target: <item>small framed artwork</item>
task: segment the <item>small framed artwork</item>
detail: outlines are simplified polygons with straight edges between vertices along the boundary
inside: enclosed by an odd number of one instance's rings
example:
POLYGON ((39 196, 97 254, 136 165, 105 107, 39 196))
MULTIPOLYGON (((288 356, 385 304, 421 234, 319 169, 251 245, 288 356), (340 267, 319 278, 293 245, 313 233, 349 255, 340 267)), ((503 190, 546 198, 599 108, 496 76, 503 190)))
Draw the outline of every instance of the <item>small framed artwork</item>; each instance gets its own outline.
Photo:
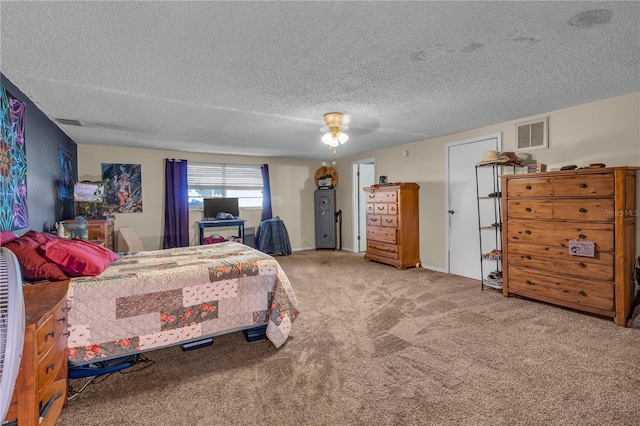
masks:
POLYGON ((379 176, 379 184, 386 184, 387 182, 387 176, 379 176))

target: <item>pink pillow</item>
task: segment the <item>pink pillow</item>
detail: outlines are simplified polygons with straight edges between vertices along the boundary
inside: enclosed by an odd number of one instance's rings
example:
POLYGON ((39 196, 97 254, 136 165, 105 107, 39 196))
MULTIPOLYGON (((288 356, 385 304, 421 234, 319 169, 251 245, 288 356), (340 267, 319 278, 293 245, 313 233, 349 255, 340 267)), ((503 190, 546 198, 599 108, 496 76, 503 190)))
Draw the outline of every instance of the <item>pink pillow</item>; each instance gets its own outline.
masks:
POLYGON ((0 231, 0 247, 4 244, 17 238, 16 234, 9 230, 5 231, 0 231))
POLYGON ((54 239, 40 246, 39 250, 47 260, 55 263, 63 272, 72 277, 83 276, 95 276, 100 274, 110 265, 112 261, 119 259, 118 255, 112 251, 106 248, 87 241, 76 239, 54 239))
POLYGON ((23 279, 31 281, 45 280, 54 281, 66 280, 68 278, 56 264, 49 262, 36 251, 40 244, 25 235, 3 244, 3 246, 11 250, 17 257, 23 279))

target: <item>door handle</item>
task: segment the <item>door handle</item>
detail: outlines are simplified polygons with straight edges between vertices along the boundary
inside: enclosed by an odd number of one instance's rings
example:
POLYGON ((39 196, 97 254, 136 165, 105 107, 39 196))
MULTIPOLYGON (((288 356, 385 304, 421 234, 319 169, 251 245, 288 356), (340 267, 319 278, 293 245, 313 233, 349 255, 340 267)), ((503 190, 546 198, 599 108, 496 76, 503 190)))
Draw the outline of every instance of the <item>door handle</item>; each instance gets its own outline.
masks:
POLYGON ((452 215, 455 213, 454 210, 448 210, 448 213, 452 215))

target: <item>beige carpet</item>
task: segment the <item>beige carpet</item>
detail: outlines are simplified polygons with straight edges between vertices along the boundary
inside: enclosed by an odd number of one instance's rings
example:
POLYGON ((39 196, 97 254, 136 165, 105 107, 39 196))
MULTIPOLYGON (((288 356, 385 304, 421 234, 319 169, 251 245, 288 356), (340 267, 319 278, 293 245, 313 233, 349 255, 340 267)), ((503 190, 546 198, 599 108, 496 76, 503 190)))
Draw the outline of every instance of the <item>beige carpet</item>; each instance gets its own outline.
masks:
MULTIPOLYGON (((240 332, 215 338, 214 346, 186 352, 177 347, 148 352, 153 365, 138 364, 124 374, 116 373, 96 380, 70 401, 57 425, 506 425, 640 425, 640 330, 617 327, 612 321, 517 298, 505 298, 495 290, 480 291, 480 282, 423 269, 400 271, 386 265, 365 262, 361 255, 345 252, 312 250, 278 258, 290 279, 299 300, 301 313, 286 344, 278 350, 268 341, 248 343, 240 332)), ((78 390, 88 379, 71 380, 72 389, 78 390)))

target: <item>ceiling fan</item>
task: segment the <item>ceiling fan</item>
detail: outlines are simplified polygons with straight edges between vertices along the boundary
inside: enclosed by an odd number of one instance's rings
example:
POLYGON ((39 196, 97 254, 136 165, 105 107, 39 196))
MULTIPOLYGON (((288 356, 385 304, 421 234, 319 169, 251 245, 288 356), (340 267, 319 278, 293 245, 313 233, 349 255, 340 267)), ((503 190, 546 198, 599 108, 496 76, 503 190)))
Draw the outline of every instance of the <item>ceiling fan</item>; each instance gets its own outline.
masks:
POLYGON ((330 150, 333 150, 334 154, 336 153, 335 148, 340 145, 346 143, 349 138, 349 136, 343 131, 349 128, 347 127, 348 119, 342 112, 331 112, 324 114, 325 127, 321 127, 321 131, 325 132, 322 138, 322 142, 328 145, 330 150))

